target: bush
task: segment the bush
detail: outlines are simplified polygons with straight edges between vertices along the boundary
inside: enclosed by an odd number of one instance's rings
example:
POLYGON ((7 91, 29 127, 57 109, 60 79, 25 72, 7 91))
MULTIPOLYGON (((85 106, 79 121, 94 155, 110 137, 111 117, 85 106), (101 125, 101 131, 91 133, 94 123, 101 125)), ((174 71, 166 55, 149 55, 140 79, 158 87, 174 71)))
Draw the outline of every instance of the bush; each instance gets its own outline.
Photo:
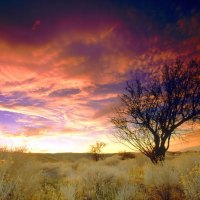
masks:
POLYGON ((125 152, 119 152, 118 155, 119 155, 121 160, 132 159, 136 157, 134 153, 133 155, 133 153, 124 151, 125 152))
POLYGON ((96 144, 90 146, 90 152, 92 155, 92 159, 95 161, 99 161, 100 159, 102 160, 103 158, 102 149, 107 145, 103 142, 97 141, 96 144))
POLYGON ((189 172, 181 176, 181 184, 183 187, 184 193, 187 199, 190 200, 199 200, 200 198, 200 168, 200 164, 197 164, 196 166, 189 170, 187 171, 189 172))
POLYGON ((167 162, 162 165, 158 166, 148 165, 144 167, 144 183, 146 187, 148 190, 147 191, 152 198, 154 200, 182 200, 183 198, 183 192, 181 187, 179 183, 179 177, 177 172, 171 164, 171 162, 167 162))

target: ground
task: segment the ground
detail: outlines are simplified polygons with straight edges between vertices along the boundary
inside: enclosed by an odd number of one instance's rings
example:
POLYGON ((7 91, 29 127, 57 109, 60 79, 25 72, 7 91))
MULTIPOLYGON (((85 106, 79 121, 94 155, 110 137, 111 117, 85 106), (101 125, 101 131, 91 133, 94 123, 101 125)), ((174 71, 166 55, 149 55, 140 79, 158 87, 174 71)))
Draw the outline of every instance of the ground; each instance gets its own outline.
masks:
POLYGON ((149 159, 138 153, 135 154, 135 158, 125 160, 121 160, 118 154, 109 154, 105 155, 103 160, 97 162, 93 161, 91 154, 74 154, 70 153, 56 154, 36 154, 16 152, 0 152, 0 199, 3 200, 77 200, 165 200, 182 200, 186 199, 195 200, 200 200, 200 152, 168 153, 165 163, 156 166, 151 163, 149 159))

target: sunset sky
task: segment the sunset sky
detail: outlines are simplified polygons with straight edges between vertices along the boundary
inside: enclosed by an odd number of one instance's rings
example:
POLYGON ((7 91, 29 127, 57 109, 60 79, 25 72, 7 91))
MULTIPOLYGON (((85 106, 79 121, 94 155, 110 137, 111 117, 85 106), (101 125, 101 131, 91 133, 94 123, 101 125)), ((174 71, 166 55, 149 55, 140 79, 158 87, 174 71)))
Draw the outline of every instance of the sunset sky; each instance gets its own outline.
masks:
MULTIPOLYGON (((170 0, 166 1, 136 0, 33 0, 1 0, 0 5, 0 146, 26 146, 33 152, 87 152, 90 145, 99 140, 107 143, 106 152, 117 152, 126 148, 122 145, 115 143, 112 138, 113 126, 110 122, 110 116, 112 112, 112 108, 118 104, 118 96, 124 89, 127 81, 136 75, 146 72, 153 72, 159 70, 162 65, 178 58, 200 58, 200 0, 170 0)), ((178 150, 200 145, 200 127, 194 127, 192 131, 183 126, 183 131, 191 132, 186 138, 187 142, 176 141, 172 143, 171 150, 178 150)))

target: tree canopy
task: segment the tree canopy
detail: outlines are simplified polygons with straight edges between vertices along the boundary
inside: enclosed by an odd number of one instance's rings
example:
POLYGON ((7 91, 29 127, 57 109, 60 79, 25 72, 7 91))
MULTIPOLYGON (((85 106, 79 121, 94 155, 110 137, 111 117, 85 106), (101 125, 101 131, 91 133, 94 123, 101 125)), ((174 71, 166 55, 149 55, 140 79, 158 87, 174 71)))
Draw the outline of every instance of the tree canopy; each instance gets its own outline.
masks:
POLYGON ((173 135, 178 133, 176 131, 178 127, 191 120, 196 121, 200 119, 200 62, 193 60, 187 63, 180 60, 178 60, 170 65, 165 65, 161 71, 161 76, 153 74, 149 77, 149 81, 145 82, 138 79, 132 82, 127 83, 126 92, 120 96, 121 102, 122 103, 121 107, 117 108, 113 118, 112 117, 112 122, 117 130, 114 134, 119 141, 123 143, 127 143, 150 158, 153 163, 157 163, 160 161, 164 161, 166 152, 170 145, 170 140, 173 135))

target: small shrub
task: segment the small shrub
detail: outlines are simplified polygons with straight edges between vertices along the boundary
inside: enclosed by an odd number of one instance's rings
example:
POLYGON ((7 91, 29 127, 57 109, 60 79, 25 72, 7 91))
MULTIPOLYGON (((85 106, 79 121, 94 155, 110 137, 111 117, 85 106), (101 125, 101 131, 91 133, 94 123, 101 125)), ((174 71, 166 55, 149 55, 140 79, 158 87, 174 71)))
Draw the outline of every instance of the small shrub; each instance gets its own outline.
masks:
POLYGON ((183 192, 180 186, 178 174, 176 170, 174 170, 174 167, 170 165, 171 164, 167 162, 163 164, 165 165, 160 165, 156 166, 152 165, 148 165, 144 167, 144 183, 147 189, 147 193, 152 197, 152 200, 182 200, 183 198, 183 192))
POLYGON ((86 170, 84 174, 81 182, 83 183, 84 190, 87 194, 87 197, 90 198, 97 200, 105 200, 103 199, 110 200, 114 200, 115 198, 115 196, 119 188, 120 188, 117 179, 117 171, 113 170, 113 168, 112 167, 94 166, 95 167, 90 167, 90 169, 86 170))
POLYGON ((133 155, 133 153, 124 151, 125 152, 119 152, 118 155, 119 155, 121 160, 132 159, 134 159, 136 157, 134 153, 133 155))
POLYGON ((196 166, 191 169, 186 174, 182 175, 180 180, 183 187, 184 192, 187 199, 198 200, 200 199, 200 189, 200 164, 197 164, 196 166))
POLYGON ((103 158, 102 149, 107 145, 103 142, 97 141, 95 145, 91 145, 90 148, 90 152, 92 155, 93 160, 95 161, 99 161, 100 159, 102 160, 103 158))
POLYGON ((114 155, 114 156, 106 158, 103 162, 104 165, 110 166, 114 166, 118 165, 118 164, 120 161, 118 157, 114 155))

